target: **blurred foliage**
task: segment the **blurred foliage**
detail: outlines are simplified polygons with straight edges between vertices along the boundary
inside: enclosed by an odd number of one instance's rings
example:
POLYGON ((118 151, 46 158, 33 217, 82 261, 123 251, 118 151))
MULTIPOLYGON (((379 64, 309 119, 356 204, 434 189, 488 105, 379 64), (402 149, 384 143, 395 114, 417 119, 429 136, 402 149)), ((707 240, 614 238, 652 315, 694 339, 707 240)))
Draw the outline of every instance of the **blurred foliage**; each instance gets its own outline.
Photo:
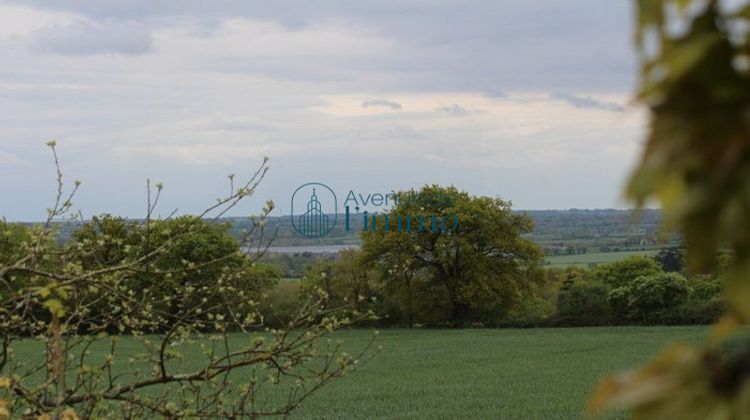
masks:
POLYGON ((747 1, 691 0, 662 1, 656 0, 638 0, 636 41, 641 65, 640 89, 636 99, 650 110, 650 127, 644 155, 627 188, 627 195, 642 205, 655 198, 663 208, 667 227, 683 233, 687 248, 688 262, 694 272, 706 272, 718 253, 727 250, 732 254, 724 276, 728 312, 714 328, 708 343, 703 349, 676 344, 640 371, 617 375, 604 381, 593 395, 590 406, 593 413, 609 408, 628 408, 635 418, 728 419, 750 419, 750 341, 736 341, 740 331, 750 322, 750 189, 750 7, 747 1), (727 342, 735 342, 730 353, 727 349, 727 342))
MULTIPOLYGON (((628 186, 627 193, 641 205, 651 198, 658 199, 664 210, 666 225, 679 229, 684 235, 690 264, 701 271, 713 263, 716 252, 725 246, 733 250, 737 259, 732 277, 744 284, 750 260, 750 97, 750 60, 745 27, 750 17, 750 9, 747 4, 727 10, 720 1, 667 1, 641 0, 638 4, 638 23, 637 40, 642 64, 641 87, 637 98, 651 110, 650 132, 643 157, 628 186)), ((750 287, 739 286, 737 301, 750 302, 750 287)), ((737 304, 735 309, 741 317, 750 318, 750 305, 737 304)))

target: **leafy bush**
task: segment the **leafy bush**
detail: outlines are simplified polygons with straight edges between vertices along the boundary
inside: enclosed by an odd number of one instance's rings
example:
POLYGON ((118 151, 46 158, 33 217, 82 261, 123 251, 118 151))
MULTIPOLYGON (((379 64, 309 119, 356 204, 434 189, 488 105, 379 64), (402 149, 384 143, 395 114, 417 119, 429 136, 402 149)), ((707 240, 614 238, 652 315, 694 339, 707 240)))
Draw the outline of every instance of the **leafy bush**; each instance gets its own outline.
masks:
POLYGON ((641 323, 660 323, 674 318, 674 309, 686 302, 691 292, 686 279, 681 275, 674 273, 664 273, 660 274, 639 277, 632 283, 615 289, 610 292, 608 299, 613 309, 613 312, 619 316, 624 316, 626 320, 641 323))
POLYGON ((598 325, 605 325, 609 323, 611 319, 611 309, 607 299, 609 290, 605 285, 595 282, 579 282, 569 282, 561 288, 558 297, 557 306, 556 323, 563 325, 585 326, 598 325))
POLYGON ((651 258, 643 256, 633 256, 611 263, 598 266, 591 272, 592 280, 600 282, 615 288, 628 285, 640 277, 654 275, 662 273, 661 269, 655 260, 651 258))
POLYGON ((292 321, 300 305, 304 299, 302 291, 302 284, 295 281, 281 281, 275 286, 271 288, 263 295, 263 299, 261 313, 264 325, 277 328, 282 327, 292 321))
MULTIPOLYGON (((261 293, 276 284, 280 276, 278 269, 255 261, 255 257, 242 253, 239 241, 229 234, 229 224, 209 222, 189 215, 167 220, 151 220, 144 223, 106 215, 95 216, 72 233, 71 240, 64 248, 73 253, 74 261, 86 270, 100 270, 135 259, 143 258, 156 249, 165 248, 149 267, 130 276, 124 284, 133 290, 148 291, 149 299, 153 299, 155 309, 174 315, 180 311, 179 306, 188 307, 206 304, 218 307, 222 305, 221 298, 217 292, 220 287, 228 286, 243 292, 250 299, 260 301, 261 293), (203 292, 189 297, 182 292, 185 287, 203 292), (174 235, 180 233, 179 242, 173 239, 174 235), (227 277, 227 272, 232 272, 233 276, 227 277)), ((98 290, 92 290, 90 298, 94 302, 89 308, 94 318, 101 319, 102 312, 112 310, 114 297, 100 300, 98 290)), ((122 331, 120 325, 110 325, 105 328, 111 332, 122 331)), ((231 309, 227 308, 222 315, 231 316, 231 309)), ((89 324, 88 329, 95 327, 89 324)))

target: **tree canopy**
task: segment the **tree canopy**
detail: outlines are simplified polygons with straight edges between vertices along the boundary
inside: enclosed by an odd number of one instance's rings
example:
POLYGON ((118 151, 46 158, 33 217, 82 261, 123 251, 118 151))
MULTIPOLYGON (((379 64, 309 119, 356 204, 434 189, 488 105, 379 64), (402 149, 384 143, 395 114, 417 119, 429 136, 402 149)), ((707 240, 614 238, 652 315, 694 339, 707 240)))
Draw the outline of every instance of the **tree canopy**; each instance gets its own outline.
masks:
POLYGON ((662 271, 654 259, 642 256, 632 256, 622 260, 598 266, 594 268, 591 275, 593 279, 613 287, 618 287, 625 286, 631 283, 641 276, 646 276, 660 274, 662 271))
POLYGON ((362 233, 362 250, 365 259, 376 264, 384 273, 384 281, 396 288, 413 288, 412 279, 422 282, 419 299, 439 297, 443 305, 449 308, 450 320, 454 322, 465 320, 472 310, 482 308, 510 308, 517 302, 543 255, 536 245, 521 236, 531 231, 533 222, 525 215, 511 212, 511 203, 496 198, 475 197, 454 188, 430 185, 418 191, 400 192, 399 196, 415 195, 434 198, 420 202, 413 200, 401 200, 383 217, 378 219, 378 228, 362 233), (399 230, 397 221, 407 219, 433 221, 425 229, 399 230))

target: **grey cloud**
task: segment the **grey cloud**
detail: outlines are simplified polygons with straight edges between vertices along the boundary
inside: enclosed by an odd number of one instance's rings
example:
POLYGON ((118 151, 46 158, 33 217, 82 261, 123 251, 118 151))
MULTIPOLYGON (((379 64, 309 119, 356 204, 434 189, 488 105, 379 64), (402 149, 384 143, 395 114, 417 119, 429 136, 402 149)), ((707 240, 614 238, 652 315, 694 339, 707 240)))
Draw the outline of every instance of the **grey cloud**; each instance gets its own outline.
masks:
POLYGON ((385 107, 389 108, 393 110, 397 110, 402 109, 402 105, 400 103, 386 99, 380 98, 379 99, 375 99, 363 101, 361 106, 364 108, 373 107, 385 107))
POLYGON ((291 31, 327 22, 342 22, 396 42, 397 47, 384 53, 372 53, 366 50, 352 56, 330 56, 323 54, 313 61, 306 57, 289 56, 277 60, 266 57, 234 57, 226 62, 210 64, 218 70, 266 75, 277 79, 317 81, 333 75, 338 87, 354 90, 408 91, 467 91, 492 92, 498 85, 508 90, 626 90, 632 86, 635 73, 635 57, 630 44, 631 2, 604 2, 600 0, 572 0, 564 2, 520 2, 513 0, 478 0, 468 7, 462 2, 439 2, 426 7, 423 3, 398 0, 361 1, 337 0, 314 2, 298 0, 282 0, 271 2, 256 0, 226 0, 218 2, 199 0, 133 0, 125 2, 110 0, 80 0, 65 2, 50 0, 6 0, 14 3, 77 13, 96 21, 119 20, 135 20, 155 27, 183 19, 206 26, 206 35, 214 32, 218 20, 241 17, 256 20, 276 22, 291 31))
POLYGON ((577 108, 584 109, 597 109, 614 112, 622 112, 625 108, 621 105, 617 103, 600 101, 593 98, 585 97, 563 92, 555 92, 550 94, 550 98, 564 101, 577 108))
POLYGON ((468 109, 462 106, 457 104, 452 104, 454 105, 440 107, 436 108, 436 111, 445 113, 456 116, 466 116, 486 112, 482 110, 472 109, 468 109))
POLYGON ((30 46, 33 50, 48 53, 72 56, 80 56, 106 54, 112 53, 117 54, 135 55, 147 53, 152 49, 152 38, 149 28, 145 25, 133 22, 122 22, 109 20, 102 22, 95 22, 83 20, 78 20, 69 24, 48 26, 34 33, 30 41, 30 46))
POLYGON ((484 90, 483 95, 489 98, 496 99, 505 99, 509 98, 509 94, 503 91, 491 88, 484 90))
MULTIPOLYGON (((91 212, 114 211, 141 217, 142 178, 165 180, 166 185, 192 187, 169 189, 175 208, 199 210, 204 198, 211 198, 227 172, 246 170, 252 153, 272 155, 275 173, 262 188, 277 202, 286 202, 288 189, 315 172, 327 179, 344 179, 341 189, 357 185, 377 188, 401 185, 406 177, 416 185, 436 182, 459 185, 473 192, 511 197, 523 206, 595 207, 612 205, 617 192, 610 187, 621 182, 628 169, 622 156, 601 161, 607 176, 577 194, 560 187, 599 167, 578 163, 575 157, 598 153, 602 136, 614 143, 637 143, 641 131, 612 129, 605 137, 585 124, 562 125, 562 139, 558 130, 520 136, 520 140, 506 143, 518 121, 495 121, 499 133, 469 121, 469 102, 451 98, 451 92, 501 97, 500 89, 511 94, 507 105, 516 106, 516 94, 563 91, 619 94, 631 88, 636 65, 630 45, 630 3, 589 0, 521 2, 513 0, 477 0, 468 7, 465 3, 380 0, 279 1, 131 0, 0 0, 4 3, 69 12, 80 16, 75 24, 48 27, 29 38, 5 43, 0 55, 0 147, 0 163, 21 159, 33 166, 17 168, 1 164, 3 196, 29 196, 28 191, 48 191, 49 160, 42 142, 53 135, 59 139, 68 174, 85 182, 80 207, 91 212), (309 110, 326 104, 326 95, 361 95, 360 99, 409 97, 404 92, 446 94, 428 107, 427 119, 444 114, 445 124, 426 128, 421 116, 383 109, 388 115, 340 118, 309 110), (280 25, 293 48, 270 39, 259 51, 235 50, 221 41, 229 18, 234 25, 266 27, 280 25), (215 142, 218 149, 204 158, 213 163, 226 156, 234 163, 231 171, 222 163, 197 169, 159 154, 133 158, 112 152, 120 145, 139 150, 180 151, 184 159, 199 158, 215 142), (381 48, 336 49, 339 40, 374 39, 381 48), (136 60, 122 60, 104 55, 79 61, 58 55, 137 54, 151 51, 136 60), (434 172, 434 165, 441 157, 452 161, 462 158, 460 169, 434 172), (383 142, 407 145, 408 154, 387 153, 373 161, 373 155, 390 149, 383 142), (380 178, 357 169, 375 163, 390 167, 380 178), (307 40, 303 32, 333 27, 328 38, 307 40), (74 89, 29 88, 25 86, 81 86, 96 82, 96 88, 74 89), (526 180, 519 183, 476 182, 511 177, 526 180), (559 185, 548 187, 548 170, 558 174, 559 185), (547 163, 546 154, 572 156, 547 163), (519 143, 519 153, 508 153, 505 146, 519 143), (315 55, 304 46, 317 42, 315 55), (54 54, 32 54, 27 47, 54 54), (550 146, 569 142, 561 151, 550 146), (520 165, 531 168, 518 177, 520 165)), ((42 196, 38 201, 14 202, 2 210, 23 218, 42 218, 48 204, 42 196)))

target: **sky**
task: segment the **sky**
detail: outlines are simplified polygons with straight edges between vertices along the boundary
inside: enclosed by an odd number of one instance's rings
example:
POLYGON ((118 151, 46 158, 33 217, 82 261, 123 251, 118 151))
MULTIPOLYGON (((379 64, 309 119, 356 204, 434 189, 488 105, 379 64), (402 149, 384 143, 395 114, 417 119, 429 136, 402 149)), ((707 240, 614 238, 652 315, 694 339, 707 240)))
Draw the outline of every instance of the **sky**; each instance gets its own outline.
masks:
POLYGON ((165 183, 159 212, 195 213, 212 204, 229 189, 227 175, 233 172, 238 180, 251 176, 265 155, 270 158, 270 172, 254 196, 231 214, 240 216, 256 212, 267 198, 277 203, 276 215, 289 213, 291 192, 306 182, 325 182, 339 195, 383 193, 435 183, 451 184, 470 193, 512 200, 515 209, 618 208, 629 206, 621 198, 622 187, 637 158, 644 136, 645 113, 631 102, 637 68, 631 37, 633 21, 630 1, 574 0, 424 1, 420 0, 252 1, 144 0, 0 1, 0 215, 12 220, 42 220, 54 196, 55 172, 46 142, 56 138, 65 180, 83 182, 74 204, 86 217, 103 212, 142 218, 146 209, 145 179, 165 183))

